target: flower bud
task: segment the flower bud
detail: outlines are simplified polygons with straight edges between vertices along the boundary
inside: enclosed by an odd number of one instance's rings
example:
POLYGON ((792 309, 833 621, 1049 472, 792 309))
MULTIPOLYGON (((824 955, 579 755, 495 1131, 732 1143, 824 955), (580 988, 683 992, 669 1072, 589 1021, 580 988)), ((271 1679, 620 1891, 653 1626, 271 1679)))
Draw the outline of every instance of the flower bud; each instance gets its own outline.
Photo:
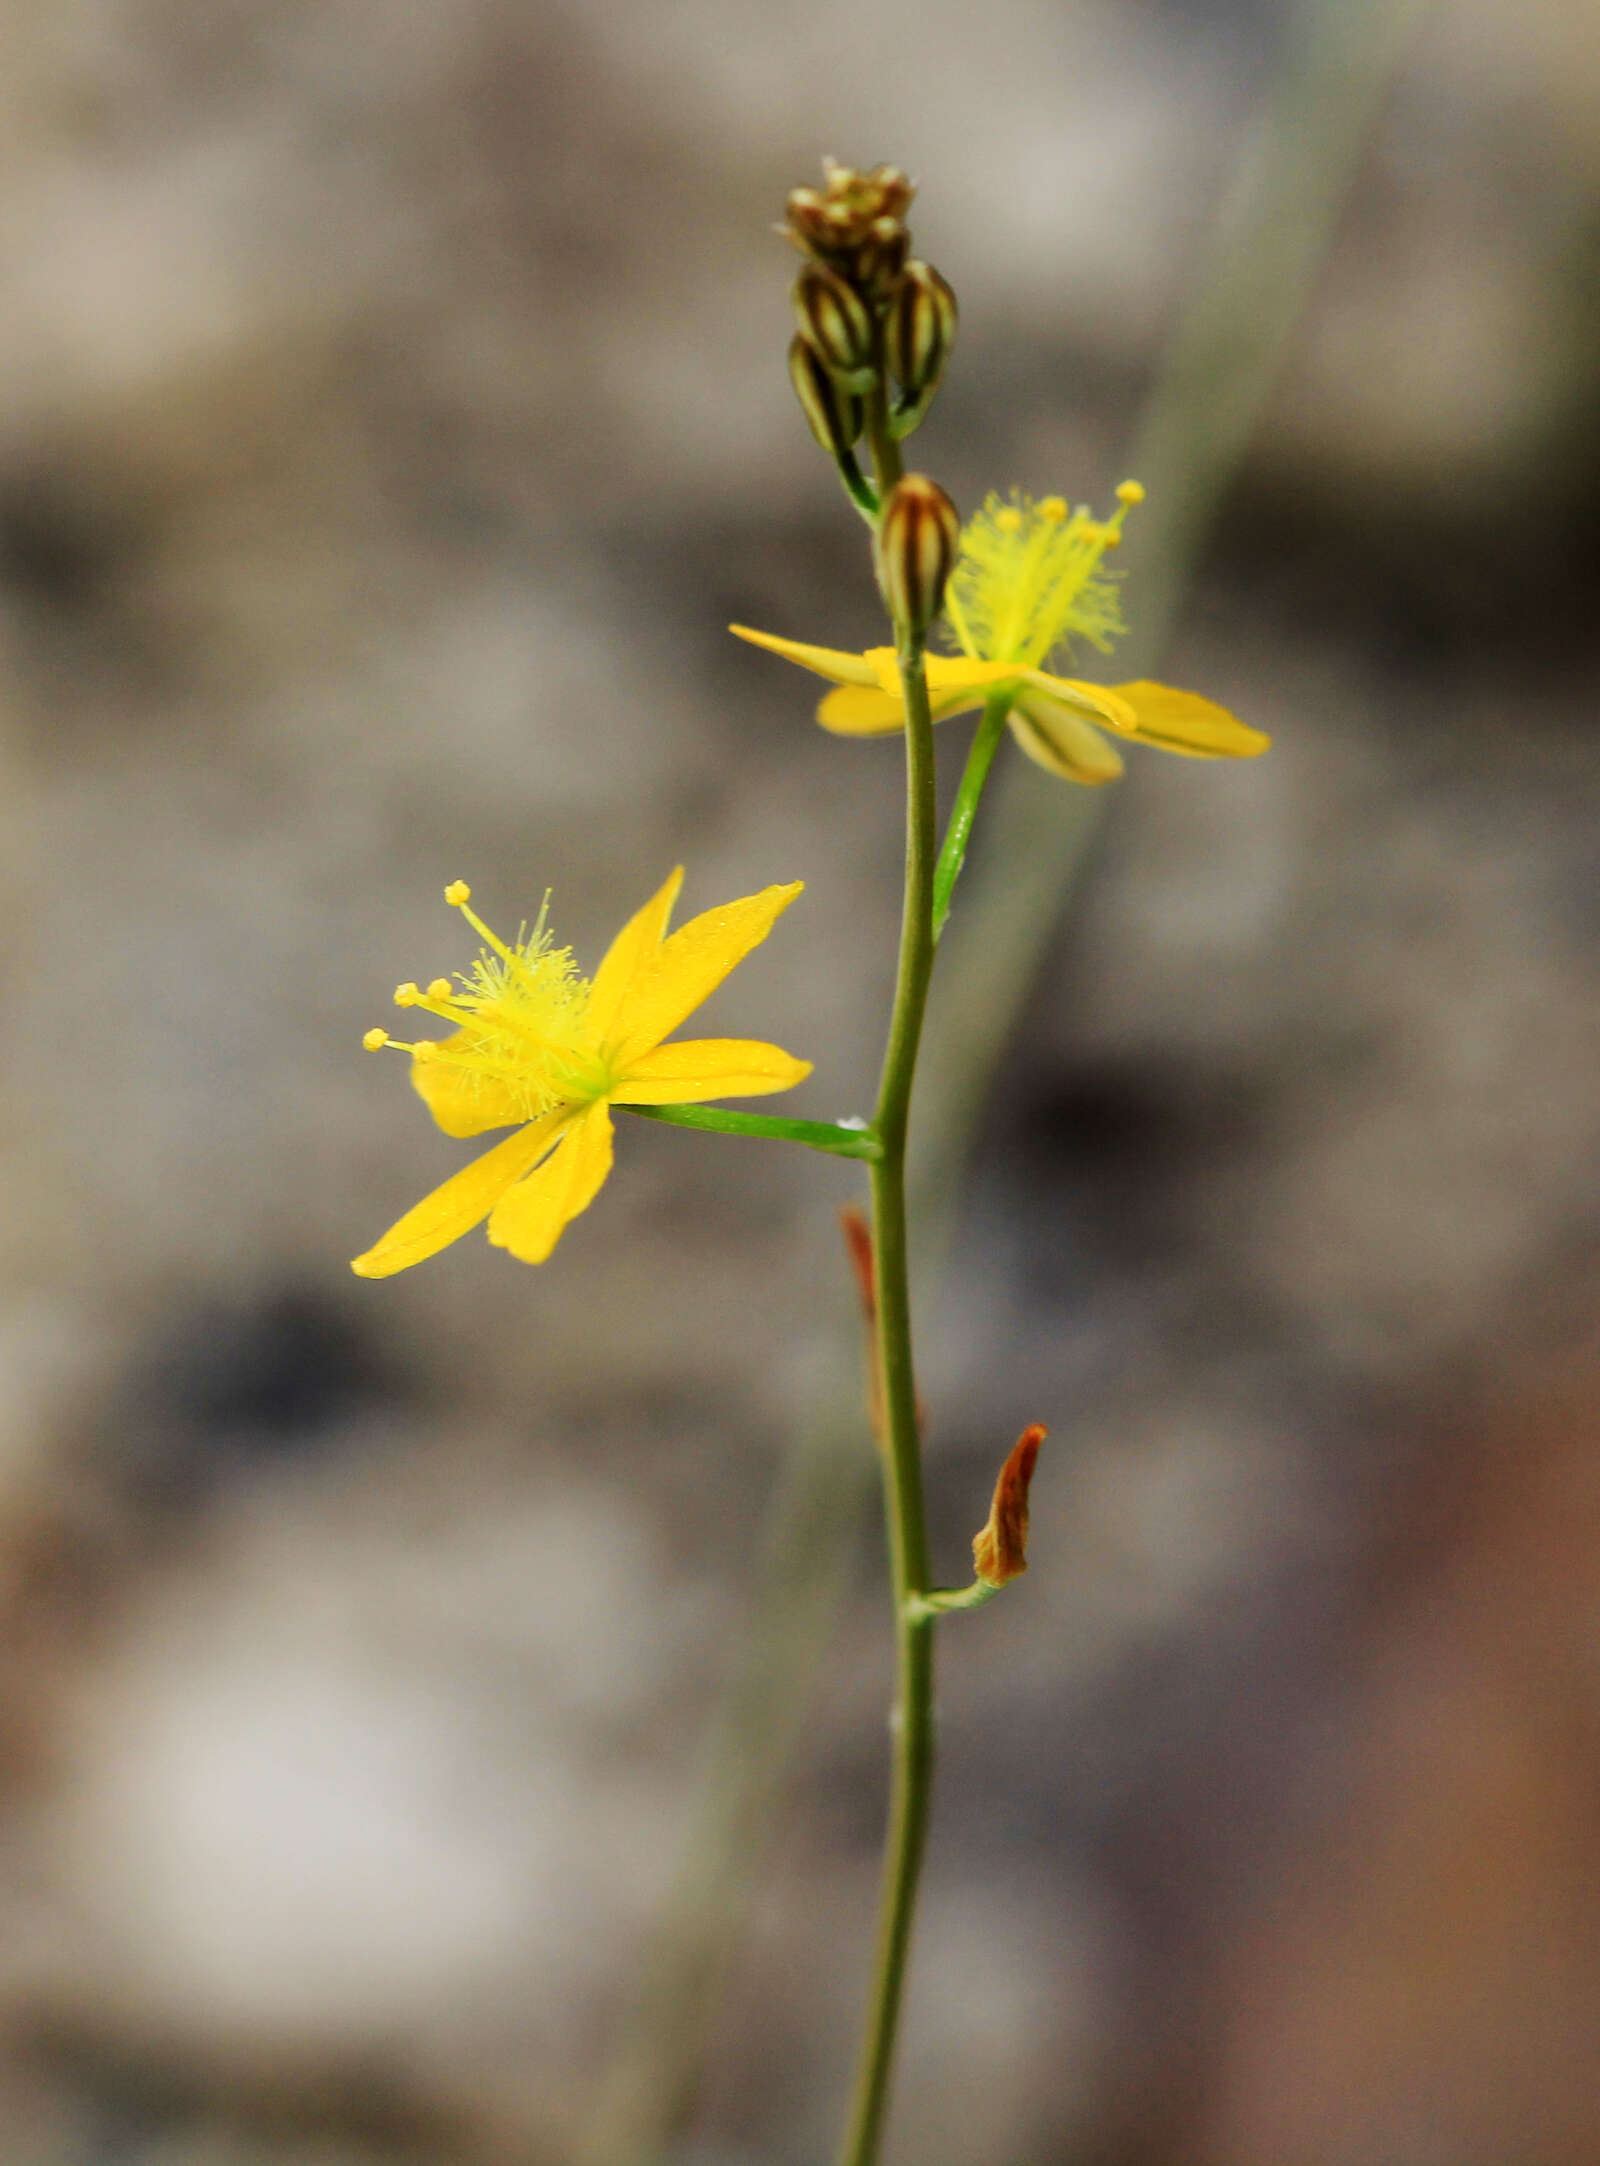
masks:
POLYGON ((836 273, 816 263, 805 266, 795 283, 793 299, 800 332, 830 369, 849 380, 871 371, 873 363, 873 324, 867 309, 859 295, 836 273))
POLYGON ((947 581, 958 557, 960 516, 948 495, 928 477, 912 473, 895 485, 884 507, 877 542, 880 585, 899 632, 920 640, 939 613, 947 581))
POLYGON ((817 443, 835 458, 850 450, 862 433, 865 418, 863 402, 839 382, 804 336, 796 334, 789 348, 790 377, 798 400, 817 443))
POLYGON ((926 262, 908 261, 892 295, 885 323, 886 352, 891 371, 909 398, 923 401, 937 388, 954 341, 958 315, 956 296, 947 281, 926 262))
POLYGON ((1047 1433, 1042 1425, 1034 1425, 1025 1430, 1005 1462, 997 1481, 988 1522, 972 1542, 976 1578, 988 1587, 1000 1588, 1026 1570, 1026 1545, 1029 1523, 1029 1491, 1039 1448, 1047 1433))
POLYGON ((882 165, 861 172, 825 158, 823 188, 801 187, 789 193, 785 229, 801 252, 848 270, 868 242, 872 226, 882 220, 901 225, 914 193, 913 185, 899 168, 882 165))
POLYGON ((910 245, 910 232, 898 218, 883 216, 873 221, 854 252, 850 268, 851 281, 871 302, 880 307, 892 292, 907 263, 910 245))

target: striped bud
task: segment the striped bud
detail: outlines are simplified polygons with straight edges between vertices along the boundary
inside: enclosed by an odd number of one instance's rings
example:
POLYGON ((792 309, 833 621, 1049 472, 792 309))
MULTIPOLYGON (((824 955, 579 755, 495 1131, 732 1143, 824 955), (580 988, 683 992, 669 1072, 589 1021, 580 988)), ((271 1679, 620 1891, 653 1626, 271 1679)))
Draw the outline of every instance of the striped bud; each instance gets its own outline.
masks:
POLYGON ((939 613, 945 587, 958 555, 960 518, 949 496, 927 476, 911 474, 896 483, 884 507, 877 542, 880 584, 889 610, 900 633, 920 640, 939 613))
POLYGON ((873 356, 873 323, 864 302, 842 277, 814 262, 802 270, 792 291, 799 330, 829 368, 848 379, 871 373, 873 356))
POLYGON ((863 402, 839 382, 804 336, 797 334, 791 342, 788 359, 790 374, 795 393, 813 435, 822 449, 837 457, 850 450, 862 433, 865 416, 863 402))
POLYGON ((891 298, 885 325, 886 354, 893 374, 909 398, 924 401, 937 388, 953 345, 958 317, 957 298, 947 281, 925 261, 908 261, 891 298))

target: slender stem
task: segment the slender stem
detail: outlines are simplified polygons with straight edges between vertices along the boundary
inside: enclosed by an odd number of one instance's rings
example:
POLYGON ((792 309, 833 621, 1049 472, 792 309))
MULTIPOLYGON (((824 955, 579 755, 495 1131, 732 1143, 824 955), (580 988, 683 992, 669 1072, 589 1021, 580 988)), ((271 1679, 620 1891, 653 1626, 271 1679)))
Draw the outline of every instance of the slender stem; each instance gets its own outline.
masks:
POLYGON ((881 508, 878 492, 863 474, 853 450, 847 449, 835 454, 835 462, 843 487, 856 508, 870 525, 875 525, 881 508))
POLYGON ((909 1295, 905 1161, 911 1093, 933 959, 932 908, 937 829, 932 725, 921 644, 902 640, 898 657, 907 716, 907 859, 898 978, 874 1126, 883 1150, 872 1171, 878 1357, 885 1406, 884 1471, 889 1558, 897 1642, 898 1694, 894 1715, 891 1793, 874 1980, 841 2166, 871 2166, 878 2156, 888 2099, 919 1876, 926 1839, 933 1763, 933 1616, 915 1606, 928 1591, 929 1573, 909 1295))
POLYGON ((616 1110, 681 1127, 795 1142, 834 1155, 871 1162, 881 1154, 878 1139, 871 1129, 739 1112, 695 1104, 687 1105, 618 1104, 616 1110))
POLYGON ((933 936, 937 943, 948 919, 953 891, 962 869, 973 824, 1014 695, 1008 688, 990 696, 971 744, 939 857, 934 883, 933 936))
POLYGON ((866 399, 866 439, 870 450, 880 501, 886 500, 890 491, 903 476, 903 464, 898 437, 894 429, 886 386, 886 363, 881 326, 877 336, 877 385, 866 399))

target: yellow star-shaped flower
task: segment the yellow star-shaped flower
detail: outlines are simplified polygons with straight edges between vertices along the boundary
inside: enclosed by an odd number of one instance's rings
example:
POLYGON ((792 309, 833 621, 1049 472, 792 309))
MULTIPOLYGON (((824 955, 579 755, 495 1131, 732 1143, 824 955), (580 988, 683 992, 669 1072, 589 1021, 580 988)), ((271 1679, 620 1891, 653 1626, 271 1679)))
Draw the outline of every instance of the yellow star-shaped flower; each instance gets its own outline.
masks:
MULTIPOLYGON (((1122 755, 1101 733, 1194 757, 1250 757, 1268 748, 1269 738, 1201 696, 1144 679, 1108 687, 1050 673, 1041 666, 1054 649, 1079 636, 1105 653, 1123 629, 1115 580, 1100 570, 1101 557, 1119 542, 1124 511, 1144 495, 1136 483, 1123 483, 1113 518, 1096 522, 1084 508, 1070 512, 1062 499, 990 498, 962 533, 960 557, 947 588, 944 614, 961 654, 926 656, 931 709, 935 721, 981 706, 995 690, 1012 694, 1008 724, 1026 754, 1052 773, 1091 787, 1111 781, 1123 772, 1122 755)), ((816 717, 824 728, 845 735, 882 735, 905 728, 895 649, 881 646, 857 654, 809 645, 734 624, 733 633, 817 673, 837 687, 822 700, 816 717)))
POLYGON ((694 918, 668 937, 666 927, 684 875, 679 867, 615 938, 591 983, 578 976, 569 950, 552 946, 542 912, 532 931, 507 946, 470 910, 468 887, 459 881, 444 891, 486 944, 470 973, 396 989, 398 1005, 420 1007, 457 1026, 451 1036, 404 1046, 379 1028, 366 1034, 369 1049, 391 1044, 412 1055, 412 1081, 444 1132, 462 1138, 515 1124, 516 1130, 425 1198, 351 1266, 362 1277, 384 1277, 422 1261, 488 1218, 488 1238, 526 1263, 544 1262, 567 1224, 590 1204, 612 1167, 611 1105, 670 1105, 769 1093, 793 1087, 812 1066, 765 1042, 719 1039, 662 1043, 766 935, 803 884, 777 885, 694 918))

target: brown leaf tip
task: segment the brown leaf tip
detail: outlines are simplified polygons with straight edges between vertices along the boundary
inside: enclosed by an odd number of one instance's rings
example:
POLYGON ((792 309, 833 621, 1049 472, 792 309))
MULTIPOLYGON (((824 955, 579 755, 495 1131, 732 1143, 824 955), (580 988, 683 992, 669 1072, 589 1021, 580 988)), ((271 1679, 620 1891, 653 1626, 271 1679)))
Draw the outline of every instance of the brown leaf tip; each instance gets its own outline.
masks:
POLYGON ((1041 1443, 1048 1433, 1044 1426, 1036 1424, 1025 1429, 1005 1461, 995 1486, 988 1522, 972 1542, 976 1577, 989 1586, 1002 1587, 1026 1571, 1026 1545, 1029 1527, 1029 1491, 1041 1443))

